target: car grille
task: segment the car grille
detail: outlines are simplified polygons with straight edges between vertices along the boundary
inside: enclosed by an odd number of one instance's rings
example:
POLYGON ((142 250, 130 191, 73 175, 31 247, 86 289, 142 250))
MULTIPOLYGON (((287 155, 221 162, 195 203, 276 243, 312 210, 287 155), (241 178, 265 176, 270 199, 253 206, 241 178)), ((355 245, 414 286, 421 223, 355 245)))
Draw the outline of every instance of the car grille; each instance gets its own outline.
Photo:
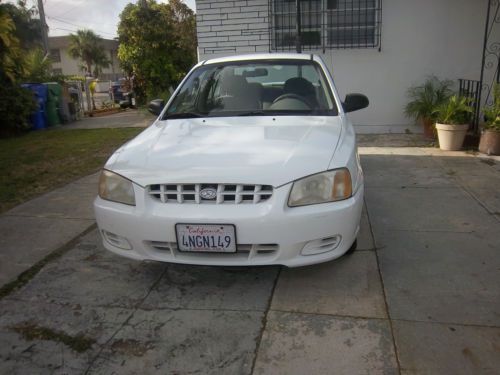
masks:
POLYGON ((205 204, 254 204, 266 201, 273 195, 273 187, 269 185, 230 184, 155 184, 148 187, 148 193, 155 199, 164 203, 182 203, 205 204))

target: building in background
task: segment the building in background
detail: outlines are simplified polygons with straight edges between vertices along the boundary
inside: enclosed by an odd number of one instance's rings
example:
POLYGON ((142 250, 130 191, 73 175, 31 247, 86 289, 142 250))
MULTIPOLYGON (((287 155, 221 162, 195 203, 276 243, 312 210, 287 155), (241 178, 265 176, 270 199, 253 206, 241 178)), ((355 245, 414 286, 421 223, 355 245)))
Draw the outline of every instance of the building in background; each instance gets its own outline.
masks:
MULTIPOLYGON (((407 101, 406 92, 410 86, 423 83, 426 77, 433 74, 442 79, 450 79, 456 82, 460 79, 479 81, 482 69, 483 40, 489 0, 300 0, 303 53, 315 53, 322 57, 333 75, 341 97, 351 92, 366 93, 371 103, 367 109, 353 113, 351 117, 358 132, 371 133, 421 131, 411 120, 405 117, 403 109, 407 101)), ((196 0, 198 49, 200 60, 235 54, 263 52, 295 52, 296 18, 296 0, 248 0, 240 1, 218 0, 196 0)), ((484 73, 494 75, 494 70, 484 73)), ((492 41, 500 39, 492 35, 492 41)), ((492 2, 492 8, 498 6, 492 2)))
MULTIPOLYGON (((56 37, 49 37, 49 42, 50 54, 52 62, 52 69, 55 74, 74 75, 85 75, 86 72, 81 61, 73 58, 69 55, 68 51, 70 40, 70 36, 60 36, 56 37)), ((123 76, 121 69, 120 70, 117 54, 119 42, 115 40, 102 39, 102 47, 105 51, 111 63, 108 68, 103 68, 102 72, 98 78, 101 80, 107 80, 116 81, 123 76)))

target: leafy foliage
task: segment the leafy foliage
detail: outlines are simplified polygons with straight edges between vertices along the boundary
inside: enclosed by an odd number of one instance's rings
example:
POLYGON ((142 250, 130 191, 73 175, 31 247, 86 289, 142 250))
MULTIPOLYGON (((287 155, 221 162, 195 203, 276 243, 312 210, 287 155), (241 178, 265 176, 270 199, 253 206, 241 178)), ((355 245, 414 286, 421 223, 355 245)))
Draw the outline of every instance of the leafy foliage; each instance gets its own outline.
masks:
POLYGON ((128 4, 121 14, 118 32, 120 44, 118 54, 122 67, 130 76, 134 76, 134 88, 140 99, 153 98, 169 91, 169 88, 178 84, 187 72, 196 61, 196 32, 195 17, 193 11, 180 0, 171 0, 166 4, 158 3, 154 0, 140 0, 135 4, 128 4))
POLYGON ((90 74, 94 73, 95 76, 98 76, 101 70, 109 66, 110 62, 101 43, 101 38, 91 30, 78 30, 76 34, 70 34, 70 44, 68 50, 69 55, 76 59, 80 59, 84 64, 86 71, 90 74))
POLYGON ((453 84, 453 82, 449 80, 440 80, 434 76, 430 76, 423 85, 409 88, 407 94, 410 100, 405 107, 405 113, 407 117, 415 119, 428 119, 435 120, 436 114, 436 108, 445 103, 452 94, 451 88, 453 84))
POLYGON ((25 57, 25 71, 24 80, 28 82, 44 82, 52 80, 51 62, 49 56, 45 55, 44 51, 39 48, 37 48, 28 52, 25 57))
POLYGON ((452 125, 467 124, 473 111, 473 110, 470 104, 470 99, 465 97, 461 97, 456 95, 453 95, 446 101, 437 107, 434 112, 437 122, 444 124, 450 124, 452 125))
POLYGON ((9 14, 5 9, 5 4, 0 4, 0 64, 1 68, 0 75, 1 83, 7 81, 11 83, 24 74, 24 67, 22 59, 22 51, 19 39, 15 36, 16 28, 15 23, 9 14))
POLYGON ((494 101, 492 105, 483 109, 484 114, 486 122, 483 126, 484 129, 486 129, 500 132, 500 85, 496 84, 494 87, 494 101))
POLYGON ((29 117, 35 109, 35 103, 31 92, 15 84, 9 83, 0 84, 0 138, 17 134, 30 128, 29 117))
POLYGON ((42 43, 41 28, 41 23, 40 19, 35 17, 38 13, 35 7, 27 8, 26 1, 18 0, 17 5, 10 3, 2 4, 3 9, 10 17, 16 27, 14 34, 19 41, 20 45, 23 49, 27 49, 41 47, 42 43))
POLYGON ((20 42, 16 35, 16 26, 11 16, 6 10, 6 4, 0 4, 0 137, 4 137, 21 131, 29 128, 28 119, 34 108, 34 103, 31 92, 23 89, 18 85, 18 80, 25 75, 25 65, 23 59, 23 53, 20 42))

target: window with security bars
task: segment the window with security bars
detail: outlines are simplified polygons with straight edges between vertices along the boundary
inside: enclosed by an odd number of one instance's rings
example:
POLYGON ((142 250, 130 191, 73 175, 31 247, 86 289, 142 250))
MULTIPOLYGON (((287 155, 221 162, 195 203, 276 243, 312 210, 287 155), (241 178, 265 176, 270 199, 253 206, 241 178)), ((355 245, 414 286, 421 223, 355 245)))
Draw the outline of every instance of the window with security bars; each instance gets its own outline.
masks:
MULTIPOLYGON (((300 0, 301 42, 302 49, 310 49, 375 48, 380 47, 381 21, 381 0, 300 0)), ((272 22, 271 29, 272 49, 276 51, 285 51, 294 50, 296 45, 296 0, 271 0, 271 7, 272 22)))
POLYGON ((52 62, 61 62, 60 50, 58 49, 51 49, 50 52, 50 58, 52 62))

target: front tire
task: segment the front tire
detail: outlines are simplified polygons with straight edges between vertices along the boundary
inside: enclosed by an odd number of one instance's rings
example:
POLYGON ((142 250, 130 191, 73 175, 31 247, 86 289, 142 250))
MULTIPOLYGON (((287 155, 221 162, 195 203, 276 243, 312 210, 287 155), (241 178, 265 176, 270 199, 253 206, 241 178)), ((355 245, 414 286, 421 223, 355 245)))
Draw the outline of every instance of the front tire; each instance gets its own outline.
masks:
POLYGON ((357 247, 357 238, 353 243, 351 247, 349 248, 345 254, 345 255, 349 255, 354 253, 356 251, 357 247))

